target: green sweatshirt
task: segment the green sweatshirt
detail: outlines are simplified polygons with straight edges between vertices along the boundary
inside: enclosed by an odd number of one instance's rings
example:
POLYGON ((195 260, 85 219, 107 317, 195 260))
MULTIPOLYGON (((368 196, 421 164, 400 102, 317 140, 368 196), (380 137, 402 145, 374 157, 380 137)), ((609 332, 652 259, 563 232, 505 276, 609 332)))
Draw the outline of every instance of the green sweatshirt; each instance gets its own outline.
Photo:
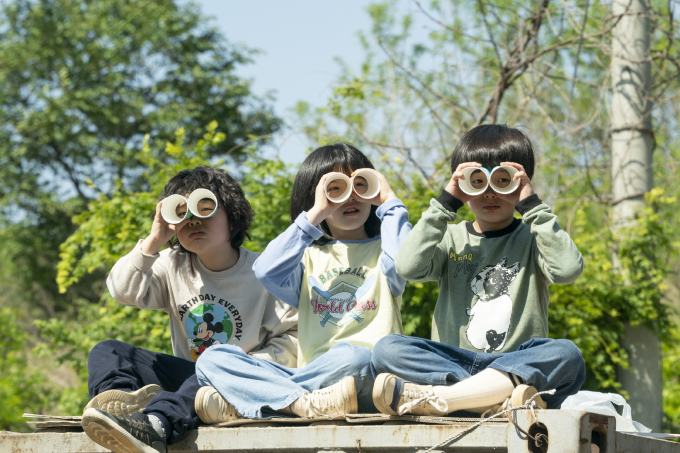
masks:
POLYGON ((443 190, 439 198, 431 200, 431 205, 402 244, 396 259, 396 268, 399 275, 413 282, 438 281, 440 292, 433 317, 432 340, 474 351, 495 352, 509 352, 517 350, 522 343, 532 338, 548 336, 548 321, 549 287, 551 283, 565 284, 573 282, 581 275, 583 268, 582 256, 569 236, 557 223, 557 218, 535 194, 517 204, 516 209, 524 217, 501 230, 477 233, 470 222, 448 225, 456 220, 456 212, 464 203, 443 190))

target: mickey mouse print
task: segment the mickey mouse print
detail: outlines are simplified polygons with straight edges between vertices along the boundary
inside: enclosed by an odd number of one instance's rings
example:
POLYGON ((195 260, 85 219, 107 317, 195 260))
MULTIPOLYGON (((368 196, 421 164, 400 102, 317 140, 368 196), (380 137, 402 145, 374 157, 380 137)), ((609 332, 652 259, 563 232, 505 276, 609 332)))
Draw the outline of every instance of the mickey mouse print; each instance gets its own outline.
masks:
POLYGON ((470 318, 466 333, 467 338, 472 346, 487 353, 502 350, 508 337, 512 312, 513 302, 509 295, 510 285, 516 277, 520 268, 519 262, 507 267, 507 257, 505 257, 495 265, 487 266, 471 280, 471 290, 477 297, 476 303, 467 311, 470 318))

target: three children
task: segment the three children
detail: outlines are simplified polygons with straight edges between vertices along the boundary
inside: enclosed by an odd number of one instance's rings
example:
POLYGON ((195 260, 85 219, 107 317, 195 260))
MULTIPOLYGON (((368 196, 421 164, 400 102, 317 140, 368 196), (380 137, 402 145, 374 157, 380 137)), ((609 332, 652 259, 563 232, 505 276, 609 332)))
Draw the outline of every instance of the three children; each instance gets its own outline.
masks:
POLYGON ((543 407, 557 408, 567 396, 577 392, 585 379, 584 363, 576 346, 569 341, 547 339, 548 284, 573 282, 583 271, 582 257, 547 206, 533 192, 534 157, 530 141, 519 131, 500 125, 480 126, 466 133, 452 153, 450 182, 411 232, 407 211, 384 177, 375 171, 381 190, 371 199, 361 198, 367 179, 356 177, 349 200, 334 204, 327 195, 333 171, 352 176, 357 170, 374 168, 360 151, 346 143, 320 147, 305 159, 296 177, 291 198, 291 226, 268 246, 260 257, 240 247, 252 216, 239 224, 247 203, 239 186, 230 178, 170 185, 161 198, 174 193, 187 196, 197 188, 207 188, 219 196, 219 206, 214 217, 170 225, 160 217, 160 202, 151 235, 117 263, 109 278, 109 287, 115 299, 129 305, 169 311, 175 358, 105 341, 91 352, 91 393, 94 402, 108 391, 119 392, 102 403, 89 404, 82 423, 89 436, 114 451, 162 451, 199 422, 214 423, 245 417, 258 419, 291 415, 336 417, 355 412, 382 412, 388 414, 444 415, 461 409, 482 414, 521 404, 538 391, 555 388, 555 394, 536 401, 543 407), (433 319, 432 340, 404 337, 399 306, 406 281, 438 281, 440 292, 433 319), (480 195, 470 196, 459 187, 466 173, 477 186, 490 176, 499 187, 519 180, 519 188, 508 194, 497 193, 491 185, 480 195), (107 413, 108 400, 131 398, 129 413, 146 405, 142 413, 123 417, 107 413), (472 211, 476 221, 449 225, 465 202, 472 211), (134 423, 160 436, 139 439, 134 423), (227 319, 233 324, 225 341, 217 339, 227 319), (158 255, 159 248, 176 234, 173 247, 158 255), (205 347, 192 354, 191 343, 200 338, 205 347), (491 172, 498 165, 513 170, 491 172), (296 343, 294 321, 299 321, 296 343), (523 220, 513 218, 516 209, 523 220))

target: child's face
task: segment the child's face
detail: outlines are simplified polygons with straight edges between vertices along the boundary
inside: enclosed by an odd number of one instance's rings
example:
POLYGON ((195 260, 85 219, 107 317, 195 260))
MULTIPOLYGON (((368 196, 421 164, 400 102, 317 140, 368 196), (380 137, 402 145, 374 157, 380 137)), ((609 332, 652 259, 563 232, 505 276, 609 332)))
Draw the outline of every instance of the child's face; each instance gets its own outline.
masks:
POLYGON ((482 231, 492 231, 504 228, 510 224, 514 216, 516 201, 509 200, 504 196, 498 194, 489 186, 484 193, 468 201, 468 206, 474 214, 479 225, 482 231))
POLYGON ((371 212, 371 205, 367 203, 357 201, 356 196, 350 196, 350 198, 325 219, 328 226, 334 239, 362 239, 367 237, 365 231, 364 226, 371 212))
MULTIPOLYGON (((210 253, 211 254, 219 253, 227 248, 231 248, 229 232, 230 228, 224 207, 220 205, 218 210, 212 217, 206 218, 202 218, 192 217, 187 225, 178 231, 177 236, 180 243, 186 250, 197 254, 200 258, 202 254, 210 253)), ((204 204, 203 200, 198 203, 199 212, 205 209, 205 214, 208 214, 214 210, 214 201, 208 199, 204 204)), ((189 194, 184 195, 187 199, 189 194)))

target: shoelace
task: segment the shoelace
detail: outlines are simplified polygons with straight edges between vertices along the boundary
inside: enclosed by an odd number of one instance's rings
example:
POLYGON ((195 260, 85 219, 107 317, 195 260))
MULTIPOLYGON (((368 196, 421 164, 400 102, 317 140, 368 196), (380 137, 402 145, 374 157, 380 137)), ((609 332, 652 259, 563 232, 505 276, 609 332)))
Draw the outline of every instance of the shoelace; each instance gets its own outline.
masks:
POLYGON ((403 402, 399 407, 397 411, 399 415, 403 415, 408 412, 410 412, 412 408, 422 406, 425 410, 429 404, 430 405, 439 412, 448 412, 448 404, 441 398, 427 392, 415 390, 405 389, 402 394, 403 402))
POLYGON ((330 416, 332 413, 337 411, 335 398, 332 397, 333 390, 329 387, 327 388, 314 391, 309 398, 309 410, 312 416, 330 416))

